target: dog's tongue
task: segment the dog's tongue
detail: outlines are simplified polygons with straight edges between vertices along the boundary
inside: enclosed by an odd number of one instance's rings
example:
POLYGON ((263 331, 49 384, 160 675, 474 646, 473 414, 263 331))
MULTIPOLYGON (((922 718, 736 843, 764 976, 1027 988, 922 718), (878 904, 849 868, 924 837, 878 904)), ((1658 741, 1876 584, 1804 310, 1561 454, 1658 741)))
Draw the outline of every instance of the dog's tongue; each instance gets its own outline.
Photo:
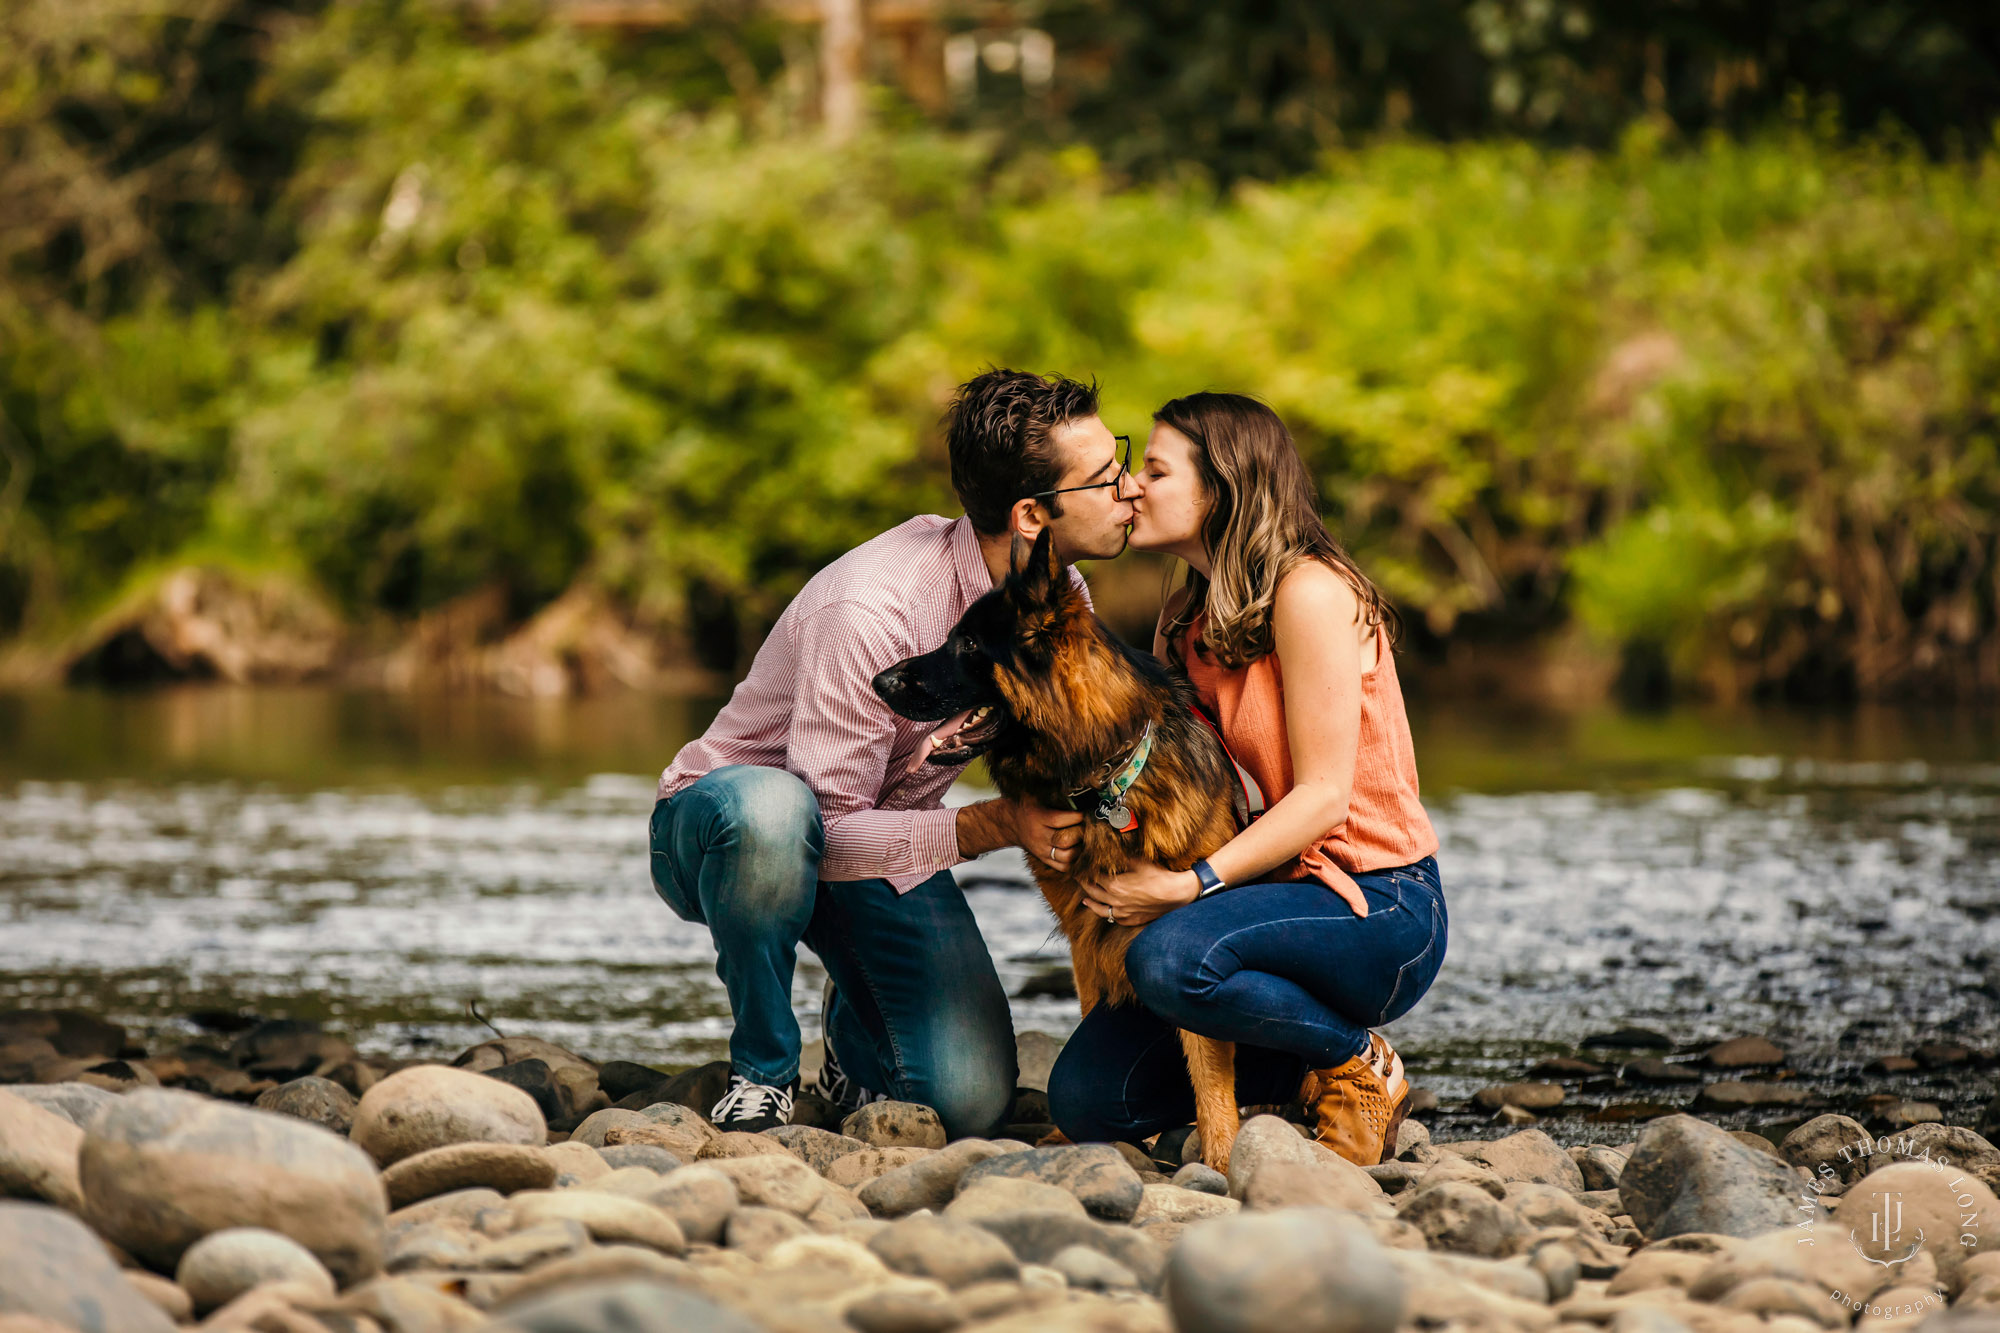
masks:
POLYGON ((931 733, 928 739, 929 748, 936 749, 963 727, 973 710, 968 709, 943 722, 931 733))

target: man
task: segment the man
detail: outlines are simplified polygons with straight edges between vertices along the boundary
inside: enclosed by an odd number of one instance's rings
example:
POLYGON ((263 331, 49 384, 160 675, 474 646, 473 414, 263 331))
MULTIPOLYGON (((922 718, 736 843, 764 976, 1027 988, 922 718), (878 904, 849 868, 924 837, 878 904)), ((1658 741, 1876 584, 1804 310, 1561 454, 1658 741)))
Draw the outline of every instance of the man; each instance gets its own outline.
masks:
POLYGON ((998 799, 946 810, 941 797, 962 768, 926 764, 931 726, 898 718, 872 693, 872 676, 898 660, 937 648, 968 605, 1005 578, 1016 540, 1033 541, 1046 526, 1065 562, 1119 555, 1132 514, 1128 449, 1099 419, 1094 386, 995 369, 959 387, 946 422, 952 481, 964 518, 917 517, 867 542, 820 571, 783 612, 734 695, 703 737, 684 748, 662 777, 649 831, 654 888, 680 917, 709 926, 735 1021, 729 1088, 710 1116, 719 1129, 757 1131, 790 1121, 802 1042, 790 999, 797 943, 803 941, 823 960, 832 983, 821 1091, 846 1111, 886 1095, 935 1107, 951 1137, 987 1134, 1004 1122, 1017 1074, 1008 998, 950 867, 998 847, 1017 846, 1054 868, 1067 865, 1081 836, 1081 815, 998 799))

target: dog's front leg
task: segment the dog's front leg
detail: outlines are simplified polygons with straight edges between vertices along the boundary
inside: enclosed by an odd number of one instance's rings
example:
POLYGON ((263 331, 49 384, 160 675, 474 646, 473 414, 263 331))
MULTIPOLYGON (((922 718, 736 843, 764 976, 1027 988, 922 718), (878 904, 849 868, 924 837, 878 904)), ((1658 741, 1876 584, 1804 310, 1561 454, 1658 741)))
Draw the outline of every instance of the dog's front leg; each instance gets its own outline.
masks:
POLYGON ((1195 1095, 1197 1128, 1200 1135, 1204 1162, 1215 1170, 1227 1173, 1230 1154, 1240 1126, 1239 1112, 1234 1079, 1234 1044, 1204 1037, 1182 1030, 1180 1035, 1195 1095))

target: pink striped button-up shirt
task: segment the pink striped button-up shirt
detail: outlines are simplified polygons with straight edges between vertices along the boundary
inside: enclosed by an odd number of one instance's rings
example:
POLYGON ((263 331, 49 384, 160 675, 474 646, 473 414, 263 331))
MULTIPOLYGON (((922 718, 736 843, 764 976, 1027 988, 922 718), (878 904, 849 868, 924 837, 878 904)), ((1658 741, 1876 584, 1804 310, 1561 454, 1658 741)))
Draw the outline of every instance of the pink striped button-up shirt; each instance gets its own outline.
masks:
POLYGON ((882 704, 870 685, 875 674, 898 661, 937 648, 969 605, 994 585, 968 519, 918 516, 857 547, 817 573, 782 613, 732 697, 701 738, 685 746, 662 775, 657 792, 663 799, 715 769, 738 763, 782 768, 800 777, 818 798, 826 837, 819 878, 833 882, 883 877, 900 893, 959 863, 955 811, 942 807, 942 797, 964 766, 926 765, 924 741, 937 724, 904 720, 882 704))

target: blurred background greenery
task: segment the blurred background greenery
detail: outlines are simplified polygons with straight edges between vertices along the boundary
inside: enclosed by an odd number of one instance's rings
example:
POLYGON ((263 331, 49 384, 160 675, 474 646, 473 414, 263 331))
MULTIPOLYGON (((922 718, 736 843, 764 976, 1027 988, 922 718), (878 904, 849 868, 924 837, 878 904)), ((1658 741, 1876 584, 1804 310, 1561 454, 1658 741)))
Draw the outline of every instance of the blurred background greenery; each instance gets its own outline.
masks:
MULTIPOLYGON (((1986 4, 1879 0, 1393 0, 1209 5, 1131 0, 773 0, 15 0, 0 9, 0 638, 13 676, 442 679, 537 693, 740 671, 785 600, 826 560, 914 512, 952 512, 937 418, 951 386, 990 363, 1100 378, 1112 429, 1142 435, 1159 401, 1206 386, 1261 394, 1288 419, 1320 481, 1330 521, 1406 613, 1414 668, 1442 683, 1560 697, 1964 699, 2000 696, 2000 35, 1986 4)), ((1149 624, 1161 569, 1130 560, 1092 573, 1122 627, 1149 624)))

